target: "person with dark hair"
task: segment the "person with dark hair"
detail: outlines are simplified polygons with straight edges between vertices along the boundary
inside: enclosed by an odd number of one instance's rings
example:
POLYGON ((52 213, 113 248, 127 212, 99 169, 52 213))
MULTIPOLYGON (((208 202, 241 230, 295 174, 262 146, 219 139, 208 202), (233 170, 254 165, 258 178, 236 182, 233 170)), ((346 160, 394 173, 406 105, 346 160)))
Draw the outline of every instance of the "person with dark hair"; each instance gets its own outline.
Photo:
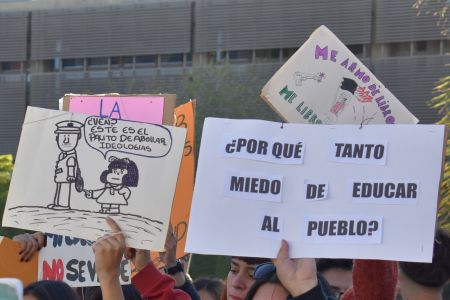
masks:
POLYGON ((69 285, 63 282, 57 281, 43 280, 31 284, 24 288, 24 300, 58 300, 62 299, 67 300, 80 300, 76 294, 69 285))
POLYGON ((200 296, 200 300, 220 300, 220 295, 221 295, 224 288, 224 284, 223 281, 217 278, 211 278, 203 277, 196 279, 193 284, 200 296))
POLYGON ((399 262, 399 277, 400 289, 403 299, 425 300, 442 300, 443 289, 450 278, 450 237, 449 233, 442 229, 438 229, 435 236, 433 256, 432 263, 399 262))
POLYGON ((352 269, 353 263, 351 259, 322 259, 324 258, 316 260, 317 269, 318 273, 322 275, 326 280, 331 287, 339 297, 344 294, 345 291, 352 286, 352 269))
POLYGON ((273 263, 265 263, 257 266, 254 273, 255 282, 250 288, 245 300, 262 300, 266 299, 279 300, 291 299, 300 300, 334 300, 334 294, 326 282, 316 271, 315 259, 309 258, 289 259, 289 247, 287 242, 283 240, 277 257, 273 263))
MULTIPOLYGON (((123 294, 125 300, 143 300, 139 293, 133 285, 127 284, 128 285, 123 285, 121 286, 123 294)), ((89 287, 84 289, 83 296, 84 294, 83 300, 103 300, 103 296, 100 287, 89 287)))
POLYGON ((266 262, 270 262, 270 259, 266 258, 244 257, 231 257, 230 264, 230 269, 227 276, 225 283, 225 287, 223 291, 221 296, 221 300, 243 300, 246 296, 250 287, 254 283, 253 275, 256 265, 266 262))
POLYGON ((139 177, 138 169, 135 163, 131 160, 127 158, 120 159, 113 156, 109 158, 109 165, 107 170, 103 171, 100 177, 100 181, 106 185, 102 188, 97 190, 86 190, 85 193, 86 198, 91 199, 96 199, 96 202, 101 205, 101 213, 117 214, 120 213, 120 205, 128 205, 128 199, 130 198, 131 194, 129 187, 135 187, 138 185, 139 177))

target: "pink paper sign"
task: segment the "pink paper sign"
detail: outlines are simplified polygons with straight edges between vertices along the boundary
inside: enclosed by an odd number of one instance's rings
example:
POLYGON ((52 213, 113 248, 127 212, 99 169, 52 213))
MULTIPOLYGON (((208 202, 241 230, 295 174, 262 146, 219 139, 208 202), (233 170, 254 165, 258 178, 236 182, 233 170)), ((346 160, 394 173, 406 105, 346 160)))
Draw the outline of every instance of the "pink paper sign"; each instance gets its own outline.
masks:
POLYGON ((72 112, 87 114, 103 117, 110 118, 133 121, 157 124, 162 124, 163 119, 164 97, 154 96, 70 96, 69 101, 69 111, 72 112))

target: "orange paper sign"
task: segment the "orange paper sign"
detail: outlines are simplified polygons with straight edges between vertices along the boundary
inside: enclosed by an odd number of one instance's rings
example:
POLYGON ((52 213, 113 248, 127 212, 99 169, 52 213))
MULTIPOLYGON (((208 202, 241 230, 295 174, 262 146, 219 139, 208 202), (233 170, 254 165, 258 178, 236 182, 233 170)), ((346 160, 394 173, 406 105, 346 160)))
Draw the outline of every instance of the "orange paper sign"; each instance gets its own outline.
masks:
POLYGON ((37 281, 38 259, 37 253, 27 262, 21 262, 19 254, 19 244, 6 237, 0 237, 0 277, 6 277, 17 278, 22 281, 24 286, 37 281))
MULTIPOLYGON (((195 160, 194 156, 195 134, 195 102, 190 101, 175 108, 174 112, 175 116, 175 126, 186 128, 187 132, 183 157, 181 162, 175 194, 172 208, 171 219, 170 221, 174 229, 178 241, 176 254, 178 259, 186 255, 184 251, 186 240, 188 224, 194 185, 195 160)), ((152 253, 152 259, 157 267, 161 267, 164 265, 159 261, 159 257, 158 253, 152 253)))

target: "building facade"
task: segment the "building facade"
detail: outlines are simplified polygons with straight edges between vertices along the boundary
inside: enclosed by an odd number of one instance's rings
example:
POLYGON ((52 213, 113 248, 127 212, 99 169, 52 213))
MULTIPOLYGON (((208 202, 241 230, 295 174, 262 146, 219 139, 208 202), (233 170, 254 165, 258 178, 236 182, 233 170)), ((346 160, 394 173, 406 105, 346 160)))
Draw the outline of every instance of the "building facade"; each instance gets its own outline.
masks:
MULTIPOLYGON (((264 102, 256 98, 261 88, 273 74, 301 45, 315 28, 323 24, 330 28, 422 123, 433 123, 439 119, 437 112, 430 109, 427 102, 432 98, 432 89, 438 79, 449 73, 444 64, 449 64, 450 40, 440 35, 436 18, 430 15, 417 15, 410 0, 313 0, 309 1, 289 0, 259 0, 123 1, 117 0, 103 1, 100 7, 97 1, 51 1, 40 0, 0 4, 0 153, 15 153, 26 108, 29 105, 56 109, 58 99, 66 93, 147 93, 163 92, 176 93, 181 101, 193 96, 186 85, 192 78, 192 74, 211 74, 203 77, 206 82, 218 74, 215 70, 225 68, 234 79, 256 93, 242 95, 240 107, 222 104, 226 116, 233 117, 236 110, 245 111, 250 105, 258 109, 249 109, 248 118, 277 119, 264 102)), ((203 116, 215 106, 214 99, 198 99, 198 105, 203 116)), ((215 83, 226 87, 227 82, 215 83)))

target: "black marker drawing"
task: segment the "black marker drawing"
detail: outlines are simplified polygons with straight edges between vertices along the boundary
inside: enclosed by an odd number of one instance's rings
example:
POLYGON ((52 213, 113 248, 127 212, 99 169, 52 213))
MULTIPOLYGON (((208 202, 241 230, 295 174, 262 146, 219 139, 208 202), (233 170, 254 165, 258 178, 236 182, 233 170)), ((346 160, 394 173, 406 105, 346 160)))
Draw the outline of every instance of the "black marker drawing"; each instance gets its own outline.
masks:
POLYGON ((294 73, 294 77, 297 86, 302 86, 303 81, 310 80, 314 80, 318 82, 319 84, 325 77, 325 73, 321 72, 317 73, 318 74, 313 74, 302 72, 296 72, 294 73))
POLYGON ((103 188, 95 190, 85 190, 85 196, 90 199, 96 199, 96 202, 101 205, 100 213, 119 214, 121 205, 128 205, 128 200, 131 195, 131 191, 128 187, 135 187, 138 185, 139 177, 138 169, 135 163, 131 160, 127 158, 120 159, 113 156, 109 158, 109 162, 108 170, 103 171, 100 177, 100 181, 106 185, 103 188))
POLYGON ((109 215, 114 215, 114 219, 119 223, 129 245, 133 247, 160 248, 164 245, 164 231, 170 219, 170 209, 185 141, 184 130, 172 129, 159 125, 129 121, 108 119, 29 107, 25 120, 19 149, 22 154, 16 164, 15 175, 17 179, 12 181, 3 223, 11 226, 67 235, 94 240, 104 235, 108 230, 104 219, 109 215), (24 185, 43 173, 47 174, 39 182, 35 181, 24 189, 24 185), (151 192, 158 189, 158 197, 152 197, 151 192), (142 184, 143 176, 147 181, 142 184))
POLYGON ((54 131, 58 147, 61 151, 58 157, 55 168, 54 176, 54 180, 56 184, 56 189, 53 202, 46 207, 56 210, 65 210, 70 209, 70 202, 72 189, 72 185, 75 184, 77 191, 83 190, 83 180, 82 180, 77 157, 76 148, 81 137, 81 129, 84 125, 82 123, 74 121, 61 121, 56 124, 57 129, 54 131))
POLYGON ((358 86, 356 82, 354 80, 347 78, 343 78, 343 80, 335 98, 334 104, 333 105, 330 109, 329 111, 336 117, 338 117, 348 104, 354 97, 354 94, 358 86))

